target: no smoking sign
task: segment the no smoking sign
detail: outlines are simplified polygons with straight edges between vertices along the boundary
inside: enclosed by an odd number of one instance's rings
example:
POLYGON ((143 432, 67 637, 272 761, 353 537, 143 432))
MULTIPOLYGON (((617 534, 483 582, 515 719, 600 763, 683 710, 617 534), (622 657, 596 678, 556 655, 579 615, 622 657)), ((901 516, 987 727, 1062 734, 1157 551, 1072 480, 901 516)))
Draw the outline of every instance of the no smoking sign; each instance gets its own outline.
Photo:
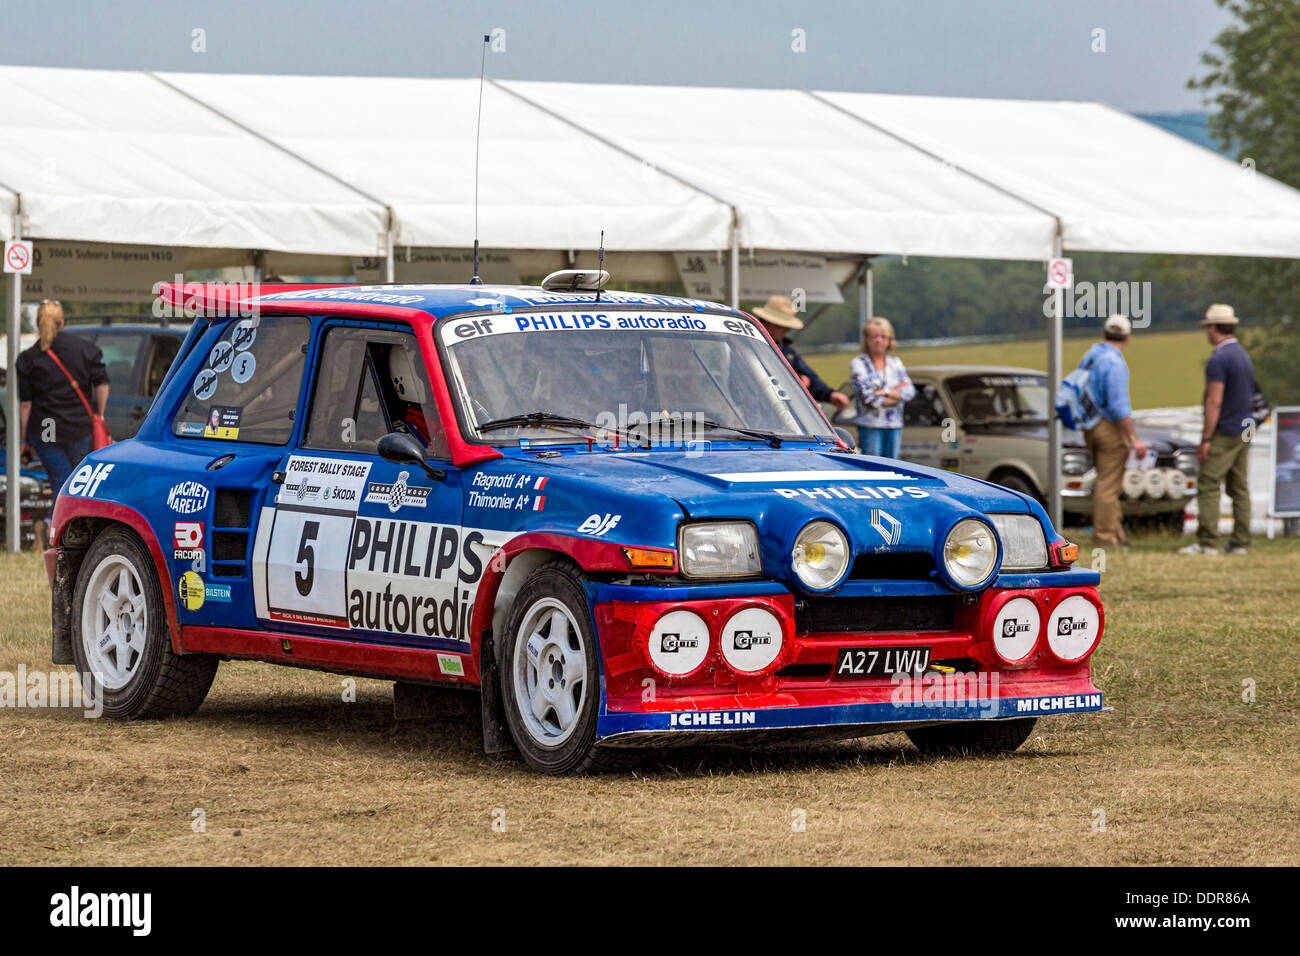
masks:
POLYGON ((28 275, 32 273, 33 261, 33 242, 24 240, 10 240, 5 242, 4 251, 4 273, 28 275))
POLYGON ((1073 284, 1072 259, 1066 258, 1057 258, 1049 260, 1047 274, 1047 287, 1053 289, 1071 289, 1073 284))

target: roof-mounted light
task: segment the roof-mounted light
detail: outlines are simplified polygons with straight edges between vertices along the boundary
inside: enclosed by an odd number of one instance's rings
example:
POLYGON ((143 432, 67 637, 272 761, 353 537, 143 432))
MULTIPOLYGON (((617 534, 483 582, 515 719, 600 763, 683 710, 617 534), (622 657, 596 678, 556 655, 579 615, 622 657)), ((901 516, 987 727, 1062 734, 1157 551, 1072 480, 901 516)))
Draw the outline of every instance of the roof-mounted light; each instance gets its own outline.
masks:
POLYGON ((597 291, 605 286, 611 277, 606 270, 560 270, 547 275, 540 284, 543 290, 551 292, 570 292, 597 291))

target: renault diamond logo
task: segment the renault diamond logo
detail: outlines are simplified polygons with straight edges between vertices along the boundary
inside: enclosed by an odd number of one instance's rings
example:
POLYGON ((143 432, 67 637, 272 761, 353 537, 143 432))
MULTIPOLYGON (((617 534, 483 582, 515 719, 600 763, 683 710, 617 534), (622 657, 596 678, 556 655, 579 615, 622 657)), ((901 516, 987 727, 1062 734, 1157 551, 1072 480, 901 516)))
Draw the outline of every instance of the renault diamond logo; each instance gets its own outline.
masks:
POLYGON ((887 512, 881 509, 871 509, 871 526, 880 533, 886 544, 891 545, 897 545, 901 538, 901 522, 887 512))

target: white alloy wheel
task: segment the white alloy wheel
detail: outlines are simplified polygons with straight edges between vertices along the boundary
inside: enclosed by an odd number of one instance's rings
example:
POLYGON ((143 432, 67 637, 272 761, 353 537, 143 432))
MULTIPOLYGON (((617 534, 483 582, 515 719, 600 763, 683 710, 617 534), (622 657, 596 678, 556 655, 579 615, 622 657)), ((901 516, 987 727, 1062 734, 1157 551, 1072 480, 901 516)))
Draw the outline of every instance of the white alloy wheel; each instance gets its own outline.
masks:
POLYGON ((551 597, 542 597, 527 608, 516 634, 511 671, 515 701, 525 730, 536 743, 544 747, 558 747, 570 737, 579 723, 590 684, 587 671, 587 651, 581 629, 563 602, 551 597))
POLYGON ((91 575, 82 609, 81 633, 83 650, 90 671, 107 690, 116 691, 126 686, 139 668, 145 650, 148 625, 148 607, 143 585, 132 563, 122 555, 108 555, 102 559, 91 575))

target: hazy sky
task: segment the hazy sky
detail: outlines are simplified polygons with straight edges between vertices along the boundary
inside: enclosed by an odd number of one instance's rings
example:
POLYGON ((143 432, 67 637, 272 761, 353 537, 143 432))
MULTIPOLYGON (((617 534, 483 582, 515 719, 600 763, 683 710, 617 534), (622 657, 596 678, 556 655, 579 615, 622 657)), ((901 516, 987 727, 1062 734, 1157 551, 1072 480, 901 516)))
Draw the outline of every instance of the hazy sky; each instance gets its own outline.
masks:
POLYGON ((505 51, 488 55, 488 75, 500 78, 701 85, 789 87, 1019 98, 1099 100, 1132 112, 1201 109, 1200 95, 1185 89, 1187 77, 1200 72, 1199 57, 1230 18, 1210 0, 862 0, 851 2, 664 0, 583 2, 358 0, 194 0, 104 0, 7 0, 0 22, 0 60, 2 64, 218 72, 448 76, 477 75, 482 33, 504 29, 505 51), (192 52, 195 29, 202 29, 206 52, 192 52), (795 30, 802 30, 806 52, 794 52, 795 30), (1093 52, 1098 29, 1104 30, 1105 52, 1093 52))

